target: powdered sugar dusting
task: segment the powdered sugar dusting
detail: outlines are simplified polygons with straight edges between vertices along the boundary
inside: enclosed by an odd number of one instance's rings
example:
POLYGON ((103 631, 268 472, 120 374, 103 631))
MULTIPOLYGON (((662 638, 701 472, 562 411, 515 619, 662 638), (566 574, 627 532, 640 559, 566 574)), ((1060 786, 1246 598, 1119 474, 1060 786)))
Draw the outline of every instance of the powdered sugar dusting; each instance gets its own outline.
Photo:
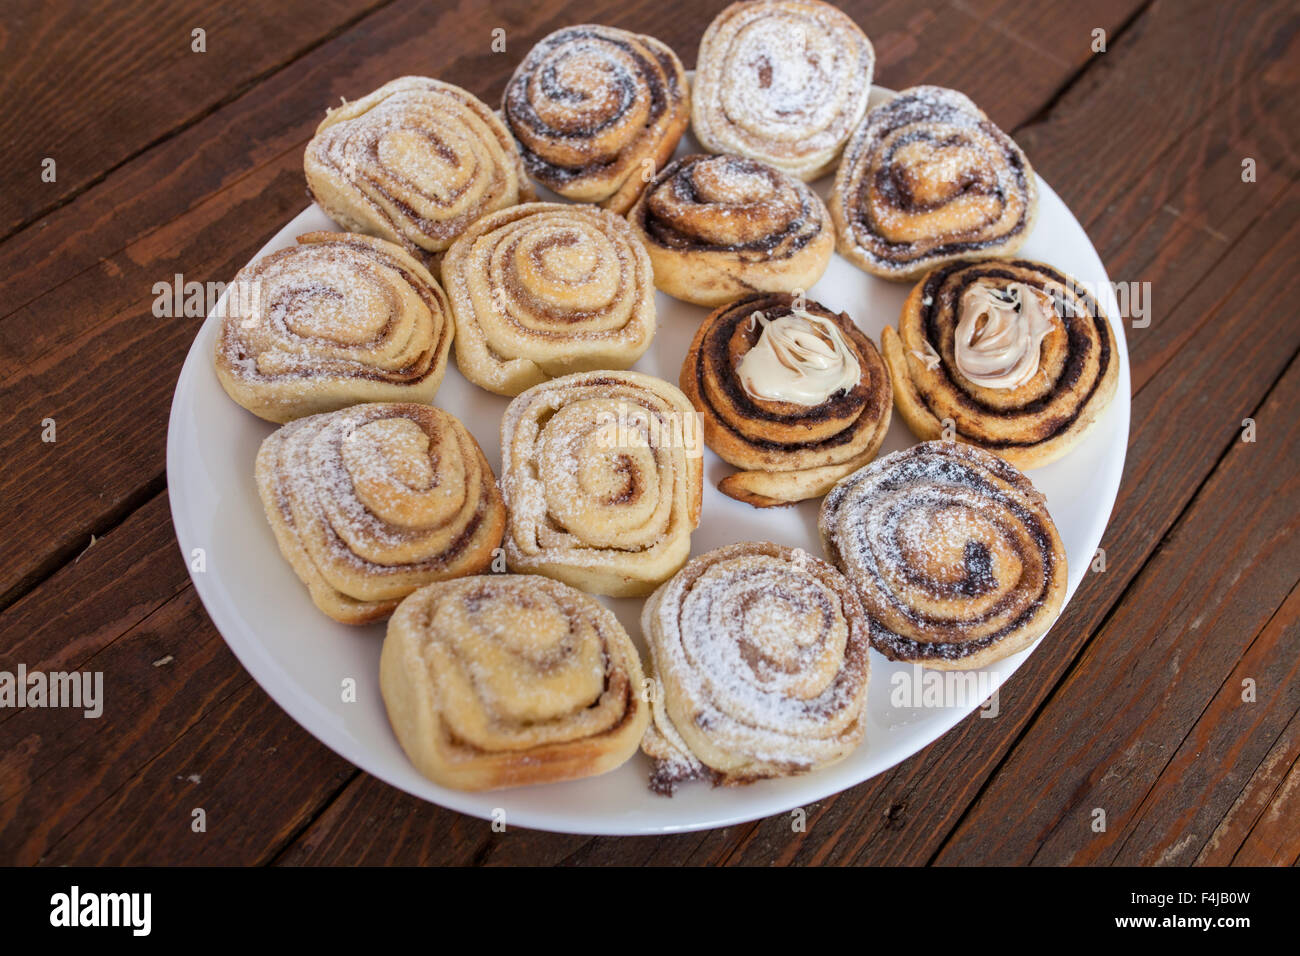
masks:
POLYGON ((767 0, 730 6, 712 22, 701 43, 694 94, 694 128, 702 143, 715 152, 732 152, 759 158, 806 179, 820 171, 836 154, 866 111, 875 59, 871 43, 852 20, 830 4, 802 0, 767 0))
POLYGON ((685 729, 673 726, 667 711, 692 714, 691 735, 702 734, 737 765, 713 768, 743 778, 801 772, 841 758, 861 737, 867 673, 867 629, 859 605, 842 578, 829 565, 803 553, 769 544, 748 543, 726 547, 694 559, 648 602, 642 619, 657 670, 680 698, 668 701, 663 714, 656 709, 656 726, 667 735, 678 733, 678 747, 690 749, 685 729))

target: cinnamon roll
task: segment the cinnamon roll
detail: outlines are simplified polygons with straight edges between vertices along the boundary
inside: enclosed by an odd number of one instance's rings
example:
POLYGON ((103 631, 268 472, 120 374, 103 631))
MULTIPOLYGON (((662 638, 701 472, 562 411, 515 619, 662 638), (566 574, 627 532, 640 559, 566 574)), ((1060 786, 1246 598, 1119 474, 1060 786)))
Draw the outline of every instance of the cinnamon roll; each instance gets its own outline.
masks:
POLYGON ((235 278, 216 346, 215 365, 220 383, 236 402, 260 417, 278 423, 363 402, 402 400, 431 403, 443 378, 454 330, 449 305, 441 287, 426 269, 399 246, 380 239, 353 234, 316 232, 297 237, 298 245, 275 252, 243 268, 235 278))
POLYGON ((896 408, 918 438, 954 438, 992 451, 1021 469, 1038 468, 1062 457, 1083 438, 1116 394, 1119 360, 1114 332, 1092 296, 1077 281, 1045 265, 1020 259, 951 263, 931 272, 913 289, 904 306, 897 331, 886 326, 882 339, 884 355, 893 377, 896 408))
POLYGON ((878 351, 847 314, 834 312, 811 300, 801 303, 788 294, 753 295, 717 309, 700 325, 681 370, 680 386, 702 417, 705 443, 738 471, 722 479, 718 487, 724 494, 759 507, 782 505, 824 495, 838 479, 873 459, 889 427, 892 397, 890 376, 878 351))
POLYGON ((520 145, 526 169, 533 177, 559 195, 580 202, 599 203, 620 215, 625 214, 655 171, 671 157, 690 120, 689 88, 684 68, 672 49, 654 38, 611 27, 588 24, 560 29, 541 40, 519 65, 505 89, 502 114, 520 145))
POLYGON ((429 262, 449 246, 464 229, 484 214, 534 198, 513 139, 494 112, 469 92, 454 85, 429 78, 409 76, 393 80, 363 98, 330 110, 306 148, 304 166, 310 194, 330 217, 350 231, 370 234, 393 241, 429 262))
POLYGON ((823 275, 834 250, 834 229, 823 201, 805 183, 761 162, 735 156, 709 156, 694 154, 671 163, 647 188, 628 216, 649 252, 657 287, 680 300, 716 307, 753 291, 777 292, 811 288, 823 275))
POLYGON ((624 763, 636 750, 649 718, 640 660, 633 643, 612 612, 588 596, 560 582, 532 576, 482 575, 426 585, 402 601, 390 621, 380 661, 380 685, 391 725, 405 752, 419 771, 441 786, 476 791, 568 780, 602 774, 624 763))
POLYGON ((461 423, 447 412, 424 404, 375 402, 299 419, 279 428, 263 441, 256 462, 256 479, 263 506, 281 551, 322 612, 344 623, 361 624, 387 616, 407 594, 430 582, 479 573, 488 567, 505 529, 505 512, 497 483, 477 443, 461 423))
POLYGON ((728 6, 711 22, 699 47, 692 108, 692 125, 696 138, 711 152, 736 154, 764 162, 808 182, 831 171, 845 143, 867 110, 875 62, 873 45, 852 19, 835 7, 817 0, 749 0, 728 6))
POLYGON ((549 378, 579 371, 628 367, 648 349, 655 331, 654 276, 649 257, 626 220, 596 207, 532 202, 500 211, 475 222, 453 245, 444 258, 442 273, 456 319, 456 359, 461 372, 471 381, 495 393, 512 396, 549 378))
POLYGON ((848 582, 830 565, 801 551, 769 543, 747 542, 724 547, 693 559, 645 603, 641 622, 653 665, 652 722, 641 745, 654 762, 650 787, 668 795, 681 781, 705 777, 727 786, 802 773, 830 765, 846 757, 864 736, 869 670, 868 618, 848 582))
POLYGON ((525 391, 511 402, 502 421, 502 488, 509 516, 504 552, 511 571, 546 574, 594 594, 642 597, 681 567, 690 552, 690 534, 699 524, 702 489, 702 450, 695 413, 685 396, 669 383, 638 372, 596 371, 557 378, 525 391))
POLYGON ((945 262, 1012 254, 1025 243, 1036 220, 1038 196, 1036 176, 1020 147, 961 92, 934 86, 920 86, 905 90, 869 112, 844 151, 829 202, 841 254, 867 272, 892 280, 910 280, 945 262))
POLYGON ((1024 475, 1000 458, 973 446, 934 440, 884 457, 840 481, 823 500, 818 528, 828 556, 852 583, 871 621, 871 643, 892 660, 914 662, 933 669, 960 670, 983 667, 1027 647, 1048 630, 1063 606, 1067 583, 1066 553, 1042 496, 1024 475))

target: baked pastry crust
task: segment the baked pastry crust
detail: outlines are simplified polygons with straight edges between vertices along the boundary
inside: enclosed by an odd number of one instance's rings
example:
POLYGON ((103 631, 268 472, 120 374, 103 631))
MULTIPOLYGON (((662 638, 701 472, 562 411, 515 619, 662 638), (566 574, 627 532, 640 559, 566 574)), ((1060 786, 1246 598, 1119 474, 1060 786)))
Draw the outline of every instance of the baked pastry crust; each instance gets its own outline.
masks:
POLYGON ((456 358, 459 369, 471 382, 498 394, 513 396, 550 378, 580 371, 628 368, 649 348, 655 331, 654 276, 650 258, 627 221, 598 207, 531 202, 484 216, 459 237, 443 259, 442 274, 456 320, 456 358))
POLYGON ((705 777, 727 786, 806 772, 833 764, 847 756, 863 738, 869 674, 867 617, 848 582, 829 564, 802 551, 769 543, 743 542, 696 557, 645 602, 641 626, 651 652, 656 690, 651 702, 652 720, 641 746, 654 762, 651 788, 669 795, 681 781, 705 777))
POLYGON ((840 481, 823 500, 818 526, 827 555, 852 584, 871 620, 871 644, 892 660, 909 661, 937 670, 978 669, 1026 648, 1047 631, 1064 605, 1068 569, 1064 547, 1042 496, 1025 476, 1001 458, 973 446, 932 440, 882 458, 840 481))
POLYGON ((615 596, 643 596, 679 569, 690 553, 690 534, 699 524, 702 493, 702 449, 694 409, 677 387, 651 376, 631 371, 594 371, 557 378, 527 390, 511 402, 502 421, 502 491, 510 514, 504 550, 511 571, 549 575, 591 593, 615 596))
POLYGON ((828 204, 837 230, 839 253, 869 273, 893 280, 913 280, 943 262, 1009 255, 1019 249, 1029 237, 1036 219, 1038 202, 1037 179, 1022 149, 962 93, 942 87, 920 86, 904 90, 869 112, 845 148, 828 204))
POLYGON ((700 43, 692 104, 692 128, 698 140, 711 152, 736 154, 765 162, 807 182, 829 173, 867 109, 876 57, 870 41, 853 20, 834 6, 815 0, 749 0, 728 6, 712 21, 700 43))
POLYGON ((658 39, 607 26, 587 24, 557 30, 536 44, 515 71, 505 90, 502 113, 521 148, 525 167, 533 177, 559 195, 580 202, 598 203, 620 215, 625 214, 656 170, 668 162, 690 121, 690 92, 685 70, 675 53, 658 39))
POLYGON ((794 296, 772 293, 750 296, 715 310, 699 327, 683 364, 680 379, 681 388, 702 417, 705 443, 724 460, 741 470, 722 479, 718 486, 723 493, 757 507, 779 506, 824 495, 836 481, 874 458, 888 430, 893 399, 889 372, 874 344, 844 312, 838 314, 811 300, 805 303, 806 312, 836 323, 862 374, 855 386, 813 406, 757 398, 746 391, 738 372, 740 362, 757 341, 762 331, 753 317, 757 312, 771 319, 791 313, 797 303, 794 296))
POLYGON ((744 157, 694 154, 672 162, 646 189, 628 216, 650 255, 656 287, 679 299, 713 308, 755 291, 786 292, 811 288, 824 274, 834 250, 835 232, 825 205, 807 184, 773 167, 744 157))
POLYGON ((649 720, 639 653, 613 613, 591 598, 560 582, 534 576, 481 575, 427 585, 404 599, 390 620, 380 662, 380 687, 394 733, 417 770, 436 783, 456 789, 478 791, 575 779, 604 773, 622 764, 635 752, 649 720))
POLYGON ((449 303, 435 277, 399 246, 380 239, 354 234, 315 232, 297 237, 298 245, 274 252, 245 267, 236 275, 215 348, 215 369, 224 389, 237 403, 262 418, 279 423, 364 402, 383 401, 432 402, 445 373, 454 330, 449 303))
POLYGON ((433 262, 465 228, 483 215, 534 197, 513 138, 493 110, 463 88, 431 78, 408 76, 393 80, 361 99, 329 110, 306 149, 303 163, 310 192, 325 212, 348 231, 366 233, 395 242, 426 262, 433 262))
POLYGON ((1118 345, 1112 327, 1095 300, 1078 281, 1046 265, 1026 260, 990 260, 950 263, 931 272, 913 289, 903 307, 898 331, 886 326, 881 345, 893 379, 896 408, 912 432, 922 439, 949 437, 989 450, 1021 469, 1039 468, 1063 457, 1085 437, 1115 396, 1119 375, 1118 345), (999 288, 1015 282, 1041 291, 1053 301, 1054 329, 1041 341, 1037 373, 1029 382, 1013 389, 983 387, 969 380, 956 365, 954 343, 963 291, 978 281, 999 288))
POLYGON ((455 417, 432 406, 409 403, 372 403, 299 419, 279 428, 264 440, 257 456, 255 475, 263 506, 282 553, 322 612, 343 623, 362 624, 388 616, 403 597, 427 583, 481 572, 489 567, 505 528, 505 510, 495 478, 476 441, 455 417))

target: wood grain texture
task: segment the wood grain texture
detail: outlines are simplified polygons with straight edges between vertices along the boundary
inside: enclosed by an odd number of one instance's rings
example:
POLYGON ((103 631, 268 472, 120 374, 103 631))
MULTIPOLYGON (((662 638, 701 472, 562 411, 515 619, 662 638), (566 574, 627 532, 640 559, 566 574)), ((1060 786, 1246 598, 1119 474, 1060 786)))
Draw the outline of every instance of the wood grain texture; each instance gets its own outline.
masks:
POLYGON ((1281 627, 1264 634, 1272 614, 1300 579, 1300 423, 1291 412, 1300 405, 1300 364, 1295 364, 1255 415, 1269 436, 1264 442, 1236 442, 1117 609, 1089 645, 947 842, 937 862, 1171 864, 1194 860, 1278 735, 1300 708, 1299 666, 1293 652, 1300 629, 1281 627), (1259 685, 1254 703, 1243 702, 1242 677, 1252 677, 1259 685), (1092 832, 1095 810, 1106 811, 1106 831, 1092 832), (1206 688, 1214 688, 1207 710, 1206 688))
POLYGON ((243 0, 212 4, 201 0, 51 3, 46 0, 14 0, 5 5, 0 41, 0 94, 7 105, 0 117, 0 140, 7 144, 5 165, 0 169, 0 240, 76 196, 120 164, 190 124, 252 84, 382 4, 386 0, 294 0, 271 3, 243 0), (56 161, 54 182, 42 180, 44 159, 56 161), (205 52, 196 52, 195 29, 202 29, 205 52))
MULTIPOLYGON (((514 63, 541 34, 579 20, 606 22, 658 35, 692 63, 701 30, 723 3, 632 2, 471 4, 398 2, 331 8, 349 24, 315 45, 267 40, 222 81, 273 61, 244 86, 200 85, 170 135, 136 143, 72 199, 0 244, 0 373, 12 427, 0 433, 0 516, 8 526, 0 551, 0 667, 104 669, 110 704, 98 722, 53 711, 0 712, 0 863, 434 863, 607 865, 1085 862, 1295 864, 1300 856, 1296 638, 1295 523, 1297 324, 1279 319, 1277 303, 1294 302, 1300 221, 1297 14, 1288 4, 1258 0, 1224 13, 1211 3, 1109 0, 1099 5, 981 0, 841 4, 868 30, 878 50, 878 82, 897 87, 931 81, 964 89, 1016 137, 1089 231, 1115 280, 1152 282, 1153 324, 1129 333, 1136 397, 1127 471, 1105 540, 1109 570, 1088 576, 1050 637, 1001 691, 998 718, 971 717, 929 748, 878 778, 807 808, 807 832, 794 832, 786 815, 717 831, 660 838, 587 838, 491 826, 411 798, 356 770, 304 733, 250 680, 213 629, 190 586, 168 522, 161 455, 172 386, 199 319, 153 319, 150 286, 181 271, 187 279, 226 279, 305 202, 300 153, 324 106, 404 73, 434 73, 495 102, 514 63), (1081 811, 1106 805, 1112 825, 1105 835, 1075 826, 1081 811), (1256 445, 1236 441, 1246 415, 1260 421, 1256 445), (59 442, 39 442, 42 418, 58 420, 59 442), (507 27, 507 54, 490 52, 494 26, 507 27), (1260 688, 1256 704, 1239 701, 1244 677, 1260 688), (1257 182, 1241 182, 1244 156, 1257 159, 1257 182), (1091 51, 1093 29, 1107 30, 1107 52, 1091 51), (190 828, 196 806, 207 812, 207 833, 190 828), (1269 519, 1292 534, 1269 537, 1269 519)), ((133 19, 117 36, 142 48, 168 42, 162 28, 133 19)), ((15 203, 41 202, 19 182, 15 203)))

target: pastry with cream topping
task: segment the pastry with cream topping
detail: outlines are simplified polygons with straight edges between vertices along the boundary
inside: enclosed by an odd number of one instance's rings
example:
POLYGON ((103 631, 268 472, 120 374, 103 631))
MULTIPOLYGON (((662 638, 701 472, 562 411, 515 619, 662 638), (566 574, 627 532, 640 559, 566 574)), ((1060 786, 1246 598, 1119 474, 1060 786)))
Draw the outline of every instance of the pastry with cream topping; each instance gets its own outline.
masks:
POLYGON ((739 470, 718 482, 722 493, 759 507, 783 505, 823 495, 838 479, 873 459, 889 427, 892 398, 890 373, 875 346, 847 315, 782 293, 752 295, 717 309, 700 325, 681 370, 680 385, 702 417, 705 444, 739 470))
POLYGON ((842 761, 864 736, 869 672, 869 627, 866 615, 850 584, 829 564, 802 551, 770 543, 746 542, 720 548, 695 558, 647 600, 642 613, 642 630, 651 653, 654 693, 651 697, 652 720, 641 747, 652 760, 651 788, 668 796, 682 782, 698 778, 729 786, 808 772, 842 761))
POLYGON ((678 159, 662 171, 646 189, 628 217, 650 253, 657 288, 681 300, 714 307, 751 292, 808 289, 823 276, 834 250, 835 232, 824 203, 807 184, 773 167, 740 156, 696 154, 678 159))
POLYGON ((461 790, 478 791, 590 777, 617 768, 635 753, 650 718, 640 657, 630 638, 612 612, 587 595, 560 582, 535 576, 490 574, 427 585, 402 601, 390 621, 380 660, 380 686, 391 725, 405 752, 419 771, 438 784, 461 790))
POLYGON ((1008 255, 1019 249, 1030 235, 1036 218, 1038 197, 1036 176, 1020 147, 961 92, 936 86, 920 86, 905 90, 869 112, 846 147, 828 203, 837 230, 839 253, 869 273, 893 280, 911 281, 943 262, 1008 255))
POLYGON ((911 430, 922 439, 948 437, 985 448, 1022 469, 1041 467, 1062 457, 1082 439, 1112 400, 1118 384, 1119 360, 1114 330, 1092 296, 1076 280, 1045 265, 1020 259, 952 262, 933 271, 917 284, 904 305, 897 330, 886 326, 881 345, 893 379, 895 406, 911 430))

